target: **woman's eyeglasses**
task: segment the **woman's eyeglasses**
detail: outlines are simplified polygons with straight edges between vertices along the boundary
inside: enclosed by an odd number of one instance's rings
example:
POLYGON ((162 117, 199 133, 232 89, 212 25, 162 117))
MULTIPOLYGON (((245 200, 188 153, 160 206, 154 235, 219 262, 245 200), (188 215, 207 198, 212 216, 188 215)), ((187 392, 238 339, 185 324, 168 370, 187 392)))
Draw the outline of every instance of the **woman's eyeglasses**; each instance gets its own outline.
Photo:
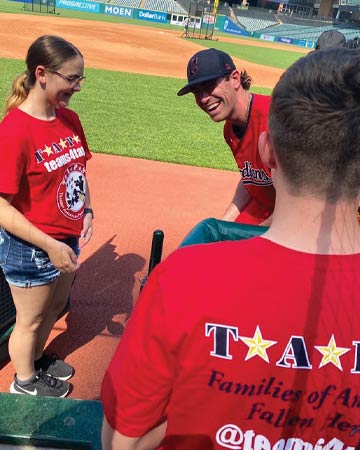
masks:
POLYGON ((86 77, 84 76, 80 76, 76 75, 72 76, 67 76, 59 72, 55 71, 51 71, 49 70, 50 73, 54 73, 56 75, 60 77, 64 80, 70 85, 68 86, 74 86, 84 81, 86 77))

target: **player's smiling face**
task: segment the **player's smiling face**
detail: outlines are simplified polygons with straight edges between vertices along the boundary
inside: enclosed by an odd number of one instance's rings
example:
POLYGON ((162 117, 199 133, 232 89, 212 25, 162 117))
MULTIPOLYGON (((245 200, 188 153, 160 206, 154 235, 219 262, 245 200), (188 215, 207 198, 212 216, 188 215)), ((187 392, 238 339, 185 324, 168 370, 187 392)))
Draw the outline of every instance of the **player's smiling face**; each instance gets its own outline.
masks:
POLYGON ((233 74, 217 78, 194 86, 192 90, 193 94, 194 94, 197 105, 211 117, 213 121, 218 122, 228 119, 231 117, 235 102, 236 94, 233 81, 233 74))
POLYGON ((79 55, 70 59, 64 63, 58 71, 48 71, 48 81, 46 86, 48 102, 56 106, 67 107, 73 94, 81 90, 80 84, 83 79, 84 66, 84 62, 82 57, 79 55))

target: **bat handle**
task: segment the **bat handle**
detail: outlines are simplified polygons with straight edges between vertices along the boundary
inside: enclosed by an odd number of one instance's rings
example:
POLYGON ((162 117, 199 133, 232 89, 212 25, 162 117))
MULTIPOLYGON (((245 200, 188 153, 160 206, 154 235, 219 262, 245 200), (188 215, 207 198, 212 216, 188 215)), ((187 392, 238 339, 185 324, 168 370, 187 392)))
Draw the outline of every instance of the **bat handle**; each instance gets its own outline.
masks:
POLYGON ((153 232, 151 251, 149 263, 148 274, 148 276, 155 267, 161 260, 163 247, 163 243, 164 235, 163 231, 158 229, 153 232))
POLYGON ((162 254, 164 234, 163 231, 158 229, 153 232, 152 243, 148 270, 148 274, 144 278, 140 280, 140 292, 145 284, 150 273, 161 260, 162 254))

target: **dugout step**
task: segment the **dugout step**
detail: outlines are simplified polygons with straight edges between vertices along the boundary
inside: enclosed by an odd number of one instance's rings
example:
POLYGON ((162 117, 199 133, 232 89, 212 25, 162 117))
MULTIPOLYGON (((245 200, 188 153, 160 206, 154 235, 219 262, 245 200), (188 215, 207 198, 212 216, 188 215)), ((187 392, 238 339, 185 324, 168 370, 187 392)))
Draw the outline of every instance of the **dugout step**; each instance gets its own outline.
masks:
POLYGON ((100 401, 94 400, 85 400, 45 397, 33 397, 26 395, 22 395, 6 393, 0 393, 0 408, 3 413, 0 416, 0 449, 4 443, 13 446, 22 446, 27 445, 35 447, 45 447, 76 450, 80 449, 87 450, 101 450, 101 429, 103 417, 102 405, 100 401))

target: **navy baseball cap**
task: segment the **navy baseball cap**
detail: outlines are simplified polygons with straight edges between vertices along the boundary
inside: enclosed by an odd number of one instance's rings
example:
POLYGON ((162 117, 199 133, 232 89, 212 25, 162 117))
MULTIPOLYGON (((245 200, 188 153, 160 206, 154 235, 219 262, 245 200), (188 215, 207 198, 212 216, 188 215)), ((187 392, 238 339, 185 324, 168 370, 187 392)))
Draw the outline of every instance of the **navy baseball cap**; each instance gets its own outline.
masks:
POLYGON ((194 85, 206 82, 231 73, 236 69, 234 62, 228 54, 214 48, 204 50, 200 51, 193 55, 189 61, 187 67, 187 72, 188 84, 177 92, 178 97, 189 93, 194 85))
POLYGON ((345 47, 346 45, 346 39, 344 35, 340 32, 337 30, 333 30, 334 29, 323 32, 320 36, 317 41, 315 49, 320 50, 325 48, 340 47, 345 47))

